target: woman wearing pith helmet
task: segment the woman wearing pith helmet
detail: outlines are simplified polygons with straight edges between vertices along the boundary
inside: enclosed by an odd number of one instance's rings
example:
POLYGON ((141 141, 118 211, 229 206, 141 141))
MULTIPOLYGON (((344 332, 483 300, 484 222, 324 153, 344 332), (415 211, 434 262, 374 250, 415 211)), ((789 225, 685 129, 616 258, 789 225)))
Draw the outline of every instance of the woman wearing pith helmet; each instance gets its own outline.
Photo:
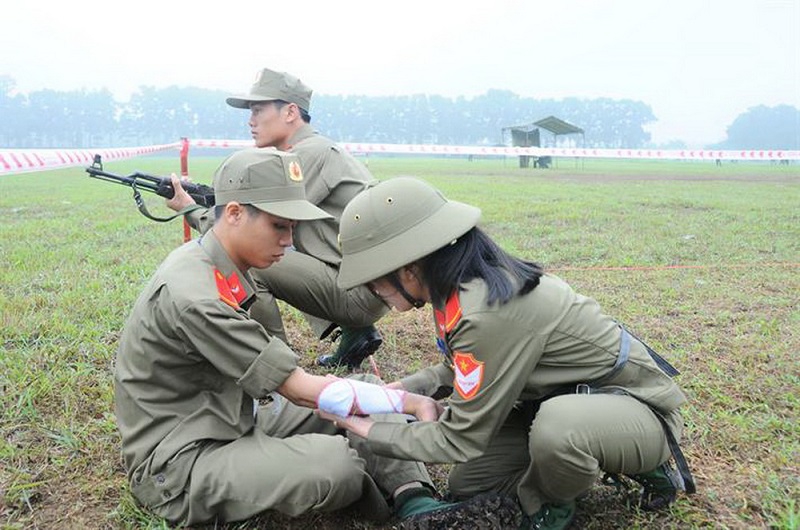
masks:
POLYGON ((459 499, 490 491, 516 496, 523 511, 522 528, 566 528, 574 516, 576 498, 593 486, 602 471, 616 477, 625 475, 643 485, 642 508, 657 509, 672 503, 680 486, 693 492, 693 482, 678 445, 683 423, 678 408, 687 400, 671 377, 677 371, 605 313, 594 300, 576 293, 563 280, 544 272, 539 265, 508 255, 477 226, 480 209, 448 199, 425 181, 397 176, 357 195, 343 211, 339 233, 343 257, 338 282, 343 289, 365 284, 398 312, 431 304, 443 362, 406 377, 390 386, 435 397, 444 389, 452 393, 438 421, 395 424, 377 422, 367 417, 337 418, 341 425, 366 438, 377 453, 428 462, 456 462, 449 477, 450 492, 459 499), (667 463, 673 455, 679 472, 667 463))

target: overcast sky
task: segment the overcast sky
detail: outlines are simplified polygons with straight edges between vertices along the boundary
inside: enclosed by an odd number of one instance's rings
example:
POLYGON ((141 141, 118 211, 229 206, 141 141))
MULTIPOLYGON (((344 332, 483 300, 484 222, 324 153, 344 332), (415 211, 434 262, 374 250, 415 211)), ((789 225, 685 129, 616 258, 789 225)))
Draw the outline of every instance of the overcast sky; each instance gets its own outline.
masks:
POLYGON ((401 95, 421 93, 472 97, 493 89, 506 89, 526 98, 604 97, 637 99, 650 105, 658 121, 650 129, 656 143, 679 139, 693 147, 723 140, 727 126, 750 106, 788 104, 800 108, 800 0, 400 0, 308 0, 304 2, 140 0, 124 3, 106 0, 15 0, 5 3, 0 20, 0 75, 11 75, 22 93, 48 88, 58 90, 109 88, 122 101, 140 86, 194 86, 242 93, 262 66, 293 73, 321 94, 401 95))

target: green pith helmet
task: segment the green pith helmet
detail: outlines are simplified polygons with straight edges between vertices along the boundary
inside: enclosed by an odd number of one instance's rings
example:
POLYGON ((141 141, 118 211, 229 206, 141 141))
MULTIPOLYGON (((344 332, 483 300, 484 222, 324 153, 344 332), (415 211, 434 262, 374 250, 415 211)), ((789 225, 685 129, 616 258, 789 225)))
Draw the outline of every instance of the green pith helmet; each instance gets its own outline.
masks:
POLYGON ((439 191, 423 181, 408 177, 396 177, 361 192, 348 203, 341 216, 339 237, 342 257, 337 283, 340 288, 347 289, 372 281, 432 253, 442 247, 452 242, 475 226, 480 216, 480 209, 466 204, 446 199, 439 191))

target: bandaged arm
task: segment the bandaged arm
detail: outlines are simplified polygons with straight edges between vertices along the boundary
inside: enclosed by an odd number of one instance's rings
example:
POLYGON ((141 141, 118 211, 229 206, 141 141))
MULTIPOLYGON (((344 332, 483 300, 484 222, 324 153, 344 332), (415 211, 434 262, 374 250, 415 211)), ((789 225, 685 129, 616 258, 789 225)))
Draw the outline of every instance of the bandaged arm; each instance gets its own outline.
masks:
POLYGON ((353 415, 362 415, 396 413, 404 413, 404 399, 406 392, 364 382, 352 379, 336 379, 324 387, 317 399, 317 407, 322 411, 338 416, 345 417, 353 415))

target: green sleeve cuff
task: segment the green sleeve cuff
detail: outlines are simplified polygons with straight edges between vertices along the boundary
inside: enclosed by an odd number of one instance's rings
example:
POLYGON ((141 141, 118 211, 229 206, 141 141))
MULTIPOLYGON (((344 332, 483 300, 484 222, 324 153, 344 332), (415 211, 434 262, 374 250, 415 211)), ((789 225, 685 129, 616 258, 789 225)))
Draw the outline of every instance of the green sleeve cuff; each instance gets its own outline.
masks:
POLYGON ((416 393, 428 396, 433 396, 442 386, 452 386, 454 375, 451 369, 443 363, 428 367, 400 380, 404 389, 410 392, 416 393))
POLYGON ((285 343, 278 339, 273 338, 248 368, 244 375, 237 382, 251 396, 257 398, 263 397, 279 388, 289 376, 297 367, 297 356, 285 343))

